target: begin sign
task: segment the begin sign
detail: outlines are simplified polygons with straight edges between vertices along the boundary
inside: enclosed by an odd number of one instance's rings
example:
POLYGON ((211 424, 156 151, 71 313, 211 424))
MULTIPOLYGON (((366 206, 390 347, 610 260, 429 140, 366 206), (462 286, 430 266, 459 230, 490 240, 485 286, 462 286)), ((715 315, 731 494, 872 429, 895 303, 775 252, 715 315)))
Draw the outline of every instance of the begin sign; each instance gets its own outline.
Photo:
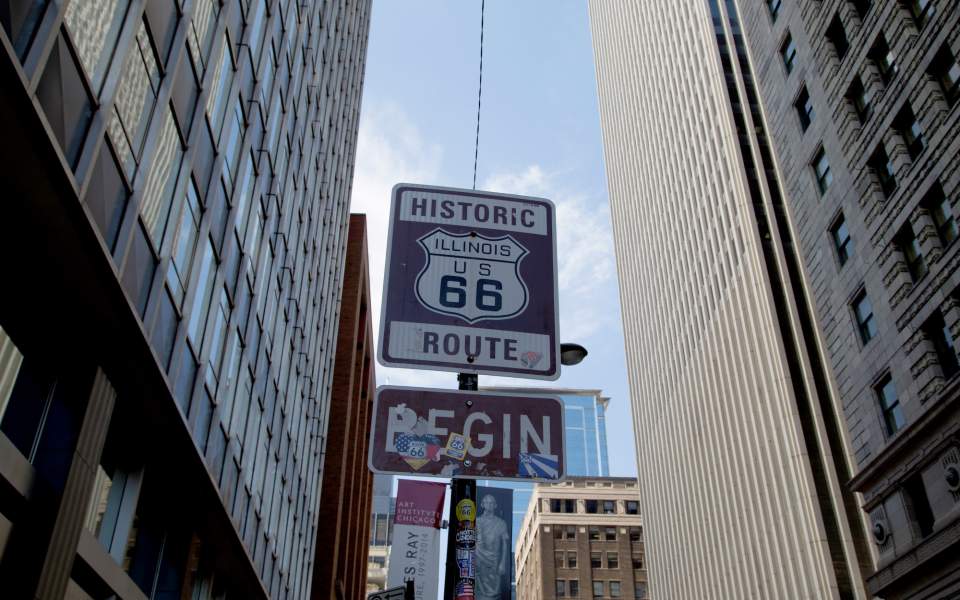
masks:
POLYGON ((547 199, 420 185, 398 184, 393 191, 378 354, 384 365, 502 375, 553 380, 559 377, 557 323, 557 278, 554 205, 547 199))
POLYGON ((383 473, 488 479, 524 479, 536 481, 556 481, 564 477, 563 425, 563 405, 558 397, 384 386, 378 388, 374 403, 372 435, 368 460, 371 471, 383 473))

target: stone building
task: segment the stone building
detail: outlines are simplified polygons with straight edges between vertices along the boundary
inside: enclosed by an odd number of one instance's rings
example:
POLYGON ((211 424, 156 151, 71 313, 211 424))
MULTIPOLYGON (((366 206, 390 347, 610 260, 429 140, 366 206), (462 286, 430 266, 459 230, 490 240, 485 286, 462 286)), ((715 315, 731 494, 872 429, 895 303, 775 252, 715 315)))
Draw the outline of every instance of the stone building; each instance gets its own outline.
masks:
POLYGON ((960 383, 956 340, 960 334, 960 256, 957 221, 960 180, 960 13, 954 0, 852 0, 678 1, 665 8, 592 0, 591 10, 621 283, 637 314, 625 313, 634 398, 642 482, 656 494, 644 499, 655 584, 667 598, 721 594, 738 597, 953 598, 960 592, 960 383), (791 445, 799 460, 780 475, 770 469, 791 445), (670 564, 659 564, 658 543, 680 544, 670 564), (720 552, 714 536, 731 541, 736 551, 720 552), (773 517, 771 502, 800 521, 773 517), (690 575, 705 566, 709 576, 699 582, 690 575), (758 358, 766 363, 766 374, 750 367, 758 358), (789 546, 813 533, 804 549, 789 546))
POLYGON ((960 382, 956 340, 960 339, 960 244, 956 243, 960 210, 960 6, 945 0, 806 2, 741 3, 741 25, 753 65, 754 84, 762 102, 775 166, 789 208, 796 249, 802 259, 808 298, 817 316, 822 350, 831 372, 831 390, 845 425, 849 454, 836 457, 849 463, 850 479, 843 484, 860 493, 858 503, 867 514, 873 563, 867 573, 867 593, 884 598, 954 598, 960 593, 960 382))
POLYGON ((566 481, 553 484, 536 484, 515 547, 516 573, 516 596, 518 600, 553 600, 561 598, 648 598, 642 520, 639 510, 639 492, 636 479, 616 477, 569 477, 566 481))

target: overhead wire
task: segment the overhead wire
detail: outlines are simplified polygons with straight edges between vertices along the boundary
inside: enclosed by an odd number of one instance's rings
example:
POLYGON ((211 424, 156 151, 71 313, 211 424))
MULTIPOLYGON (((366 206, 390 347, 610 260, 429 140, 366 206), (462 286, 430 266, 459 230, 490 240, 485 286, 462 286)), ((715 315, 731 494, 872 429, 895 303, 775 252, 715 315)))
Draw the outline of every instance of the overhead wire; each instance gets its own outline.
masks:
POLYGON ((484 28, 484 22, 485 0, 481 0, 480 40, 479 82, 478 87, 478 95, 476 125, 475 150, 474 157, 473 180, 473 189, 476 189, 477 168, 479 143, 480 123, 482 92, 483 68, 483 50, 484 28))

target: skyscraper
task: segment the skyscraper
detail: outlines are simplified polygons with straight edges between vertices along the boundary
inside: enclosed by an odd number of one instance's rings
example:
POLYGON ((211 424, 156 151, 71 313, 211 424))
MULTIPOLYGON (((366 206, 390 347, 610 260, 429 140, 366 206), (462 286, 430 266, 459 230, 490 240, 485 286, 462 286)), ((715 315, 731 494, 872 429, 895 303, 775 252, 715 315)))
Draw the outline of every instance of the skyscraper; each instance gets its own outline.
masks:
POLYGON ((740 22, 753 66, 754 84, 762 105, 771 148, 793 226, 796 250, 806 275, 808 299, 819 320, 819 334, 838 408, 848 431, 852 480, 843 483, 861 494, 877 568, 867 578, 868 593, 888 599, 956 597, 960 588, 960 382, 956 341, 960 338, 960 251, 958 247, 960 124, 960 8, 955 1, 935 0, 888 2, 806 2, 739 2, 740 22))
POLYGON ((9 597, 180 597, 187 589, 192 598, 305 598, 310 595, 315 549, 331 536, 318 516, 333 384, 350 192, 370 11, 370 0, 317 1, 267 0, 124 1, 71 0, 63 2, 9 2, 0 7, 0 127, 6 136, 0 154, 4 199, 0 224, 0 265, 4 286, 0 308, 0 527, 0 582, 9 597))
POLYGON ((652 597, 662 598, 865 598, 864 580, 871 560, 863 519, 853 493, 845 487, 850 478, 849 444, 830 381, 784 201, 786 191, 778 176, 734 0, 681 0, 665 3, 628 3, 592 0, 590 10, 626 344, 652 597))

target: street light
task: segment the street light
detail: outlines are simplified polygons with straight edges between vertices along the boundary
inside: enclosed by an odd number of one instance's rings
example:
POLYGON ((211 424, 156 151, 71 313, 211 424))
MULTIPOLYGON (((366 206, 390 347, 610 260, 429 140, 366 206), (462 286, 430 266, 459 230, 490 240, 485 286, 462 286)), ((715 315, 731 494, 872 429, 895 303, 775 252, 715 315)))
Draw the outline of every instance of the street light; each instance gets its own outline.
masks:
POLYGON ((588 351, 581 345, 573 343, 561 343, 560 349, 561 359, 561 364, 565 366, 571 366, 579 363, 588 355, 588 351))

